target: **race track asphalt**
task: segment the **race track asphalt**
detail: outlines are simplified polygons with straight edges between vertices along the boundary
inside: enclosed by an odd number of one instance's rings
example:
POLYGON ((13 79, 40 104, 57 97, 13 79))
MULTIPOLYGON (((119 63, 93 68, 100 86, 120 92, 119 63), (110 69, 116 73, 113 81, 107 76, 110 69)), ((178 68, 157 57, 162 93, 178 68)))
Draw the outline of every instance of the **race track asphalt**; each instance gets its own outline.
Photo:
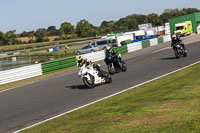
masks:
MULTIPOLYGON (((200 60, 200 42, 196 42, 188 45, 186 47, 188 51, 188 57, 184 58, 176 59, 175 60, 173 50, 168 48, 170 43, 167 43, 144 49, 126 55, 122 57, 126 62, 128 67, 128 71, 119 73, 113 76, 112 75, 113 81, 111 84, 106 84, 98 86, 93 89, 89 89, 84 86, 81 79, 78 76, 78 69, 68 72, 62 74, 54 77, 48 78, 43 80, 19 87, 0 93, 0 133, 11 132, 21 129, 33 124, 57 115, 76 108, 94 101, 118 92, 130 87, 162 75, 178 69, 198 61, 200 60)), ((104 70, 106 70, 106 66, 103 62, 99 62, 104 70)))

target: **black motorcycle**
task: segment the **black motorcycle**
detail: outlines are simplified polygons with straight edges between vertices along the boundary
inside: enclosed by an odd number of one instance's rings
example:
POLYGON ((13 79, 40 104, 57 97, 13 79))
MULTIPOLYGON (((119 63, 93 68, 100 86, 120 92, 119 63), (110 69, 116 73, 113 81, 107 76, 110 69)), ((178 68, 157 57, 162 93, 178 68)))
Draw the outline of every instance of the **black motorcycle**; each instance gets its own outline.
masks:
POLYGON ((179 43, 175 43, 177 44, 173 46, 174 53, 176 57, 176 58, 180 58, 181 55, 185 57, 187 56, 187 49, 186 51, 185 47, 183 47, 184 44, 181 45, 180 42, 179 43))
POLYGON ((106 63, 108 70, 111 75, 115 74, 116 72, 123 71, 127 71, 127 66, 125 62, 125 61, 119 59, 118 55, 116 55, 112 56, 111 54, 107 54, 104 60, 105 64, 106 63))

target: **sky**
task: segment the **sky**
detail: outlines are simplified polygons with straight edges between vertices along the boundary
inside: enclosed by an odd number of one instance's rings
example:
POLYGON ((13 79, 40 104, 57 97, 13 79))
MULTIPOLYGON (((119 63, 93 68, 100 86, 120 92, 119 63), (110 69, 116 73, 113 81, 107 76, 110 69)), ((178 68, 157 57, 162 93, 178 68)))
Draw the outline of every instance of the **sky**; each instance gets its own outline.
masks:
POLYGON ((152 13, 156 13, 160 15, 166 9, 172 9, 179 8, 177 9, 188 8, 196 8, 200 9, 200 0, 0 0, 0 10, 1 14, 0 19, 0 31, 5 32, 12 30, 16 30, 17 33, 20 33, 24 31, 29 31, 36 30, 40 28, 46 28, 49 26, 56 26, 57 29, 60 28, 61 23, 65 22, 69 22, 75 26, 80 20, 85 19, 89 21, 92 25, 98 26, 104 21, 108 21, 112 20, 116 21, 123 17, 133 14, 142 14, 146 15, 152 13))

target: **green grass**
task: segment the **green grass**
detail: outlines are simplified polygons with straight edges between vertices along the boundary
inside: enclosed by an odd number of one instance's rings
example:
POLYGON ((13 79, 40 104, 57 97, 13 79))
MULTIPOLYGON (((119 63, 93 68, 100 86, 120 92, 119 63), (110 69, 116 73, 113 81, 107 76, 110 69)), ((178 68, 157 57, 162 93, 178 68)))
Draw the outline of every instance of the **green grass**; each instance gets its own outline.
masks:
POLYGON ((198 133, 200 130, 200 66, 199 64, 192 67, 186 69, 149 83, 139 87, 135 88, 123 93, 97 103, 78 110, 55 119, 49 121, 22 132, 25 133, 94 133, 130 133, 134 132, 145 133, 198 133))

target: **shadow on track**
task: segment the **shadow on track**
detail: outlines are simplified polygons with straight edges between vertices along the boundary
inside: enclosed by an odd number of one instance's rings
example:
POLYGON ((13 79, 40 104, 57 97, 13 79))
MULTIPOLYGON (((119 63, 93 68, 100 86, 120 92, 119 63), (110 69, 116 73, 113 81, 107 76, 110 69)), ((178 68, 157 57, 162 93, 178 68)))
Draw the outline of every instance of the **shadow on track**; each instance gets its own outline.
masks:
POLYGON ((75 85, 73 86, 67 86, 64 88, 77 89, 83 89, 81 90, 87 89, 91 89, 84 85, 75 85))
POLYGON ((158 60, 174 60, 178 58, 174 57, 169 57, 167 58, 162 58, 158 60))

